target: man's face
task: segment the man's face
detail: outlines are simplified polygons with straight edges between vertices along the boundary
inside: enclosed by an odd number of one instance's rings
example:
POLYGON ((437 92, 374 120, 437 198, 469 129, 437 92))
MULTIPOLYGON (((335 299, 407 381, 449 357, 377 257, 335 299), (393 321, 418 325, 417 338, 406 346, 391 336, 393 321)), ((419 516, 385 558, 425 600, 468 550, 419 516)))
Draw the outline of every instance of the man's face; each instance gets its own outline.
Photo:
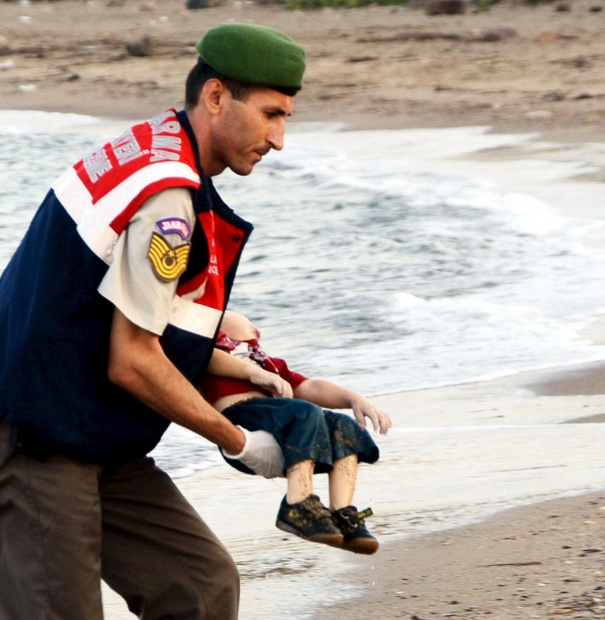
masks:
POLYGON ((283 148, 286 118, 291 115, 293 107, 293 97, 285 95, 273 89, 255 89, 244 102, 233 99, 230 93, 226 90, 223 110, 216 122, 213 133, 212 155, 217 165, 223 169, 227 167, 239 175, 249 175, 254 167, 271 149, 279 150, 283 148))

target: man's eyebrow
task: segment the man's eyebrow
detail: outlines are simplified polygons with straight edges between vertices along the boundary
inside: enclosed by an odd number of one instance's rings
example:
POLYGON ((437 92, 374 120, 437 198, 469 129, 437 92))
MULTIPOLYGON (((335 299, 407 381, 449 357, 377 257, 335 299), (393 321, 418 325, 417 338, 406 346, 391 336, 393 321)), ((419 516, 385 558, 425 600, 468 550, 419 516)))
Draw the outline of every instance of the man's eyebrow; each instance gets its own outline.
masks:
POLYGON ((287 112, 285 109, 280 106, 268 106, 265 110, 265 112, 271 114, 281 116, 291 116, 291 112, 287 112))

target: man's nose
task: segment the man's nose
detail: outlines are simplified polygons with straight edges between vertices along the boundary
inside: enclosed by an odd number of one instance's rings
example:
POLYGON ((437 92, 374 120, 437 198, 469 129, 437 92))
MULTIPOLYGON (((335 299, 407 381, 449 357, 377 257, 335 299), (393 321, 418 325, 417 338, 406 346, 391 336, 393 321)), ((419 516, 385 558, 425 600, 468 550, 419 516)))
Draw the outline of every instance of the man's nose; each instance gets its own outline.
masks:
POLYGON ((278 150, 278 151, 283 149, 285 132, 285 119, 280 117, 279 121, 271 125, 267 138, 267 140, 273 149, 278 150))

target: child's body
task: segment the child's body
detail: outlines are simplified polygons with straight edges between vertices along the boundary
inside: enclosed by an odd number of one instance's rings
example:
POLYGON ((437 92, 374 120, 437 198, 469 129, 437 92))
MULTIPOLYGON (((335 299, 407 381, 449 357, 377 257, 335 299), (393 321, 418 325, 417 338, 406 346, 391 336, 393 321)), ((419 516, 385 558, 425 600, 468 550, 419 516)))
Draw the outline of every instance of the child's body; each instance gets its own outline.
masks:
MULTIPOLYGON (((258 331, 245 316, 230 312, 224 317, 216 347, 278 374, 292 386, 294 398, 274 398, 248 382, 228 378, 207 376, 201 386, 205 398, 234 423, 249 431, 264 430, 272 434, 284 452, 284 470, 288 482, 286 495, 281 504, 276 523, 277 527, 306 539, 327 544, 360 553, 375 553, 379 544, 366 528, 364 518, 372 514, 370 509, 359 513, 353 504, 358 462, 375 463, 380 452, 365 427, 365 417, 372 421, 375 430, 386 433, 391 425, 389 416, 375 407, 362 395, 321 379, 310 379, 289 369, 283 360, 270 357, 260 348, 258 331), (325 507, 313 492, 313 473, 329 473, 330 511, 325 507), (355 417, 327 410, 321 407, 353 409, 355 417)), ((228 463, 244 473, 254 473, 234 457, 224 455, 228 463)))

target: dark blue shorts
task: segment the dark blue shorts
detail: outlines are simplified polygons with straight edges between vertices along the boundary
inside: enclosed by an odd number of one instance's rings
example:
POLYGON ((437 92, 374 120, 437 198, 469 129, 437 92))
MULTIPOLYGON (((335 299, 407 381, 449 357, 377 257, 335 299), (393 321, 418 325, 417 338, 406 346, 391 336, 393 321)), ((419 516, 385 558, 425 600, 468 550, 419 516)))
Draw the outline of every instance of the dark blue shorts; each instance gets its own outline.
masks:
MULTIPOLYGON (((284 452, 286 469, 294 463, 304 460, 311 460, 315 462, 315 473, 326 473, 331 470, 334 462, 348 456, 356 454, 359 462, 374 463, 379 459, 379 450, 367 430, 362 430, 357 422, 352 416, 323 409, 315 404, 297 399, 275 398, 256 398, 229 406, 223 413, 233 424, 239 425, 251 431, 264 430, 272 434, 284 452)), ((255 473, 238 460, 225 458, 227 462, 235 468, 245 473, 255 473)))

